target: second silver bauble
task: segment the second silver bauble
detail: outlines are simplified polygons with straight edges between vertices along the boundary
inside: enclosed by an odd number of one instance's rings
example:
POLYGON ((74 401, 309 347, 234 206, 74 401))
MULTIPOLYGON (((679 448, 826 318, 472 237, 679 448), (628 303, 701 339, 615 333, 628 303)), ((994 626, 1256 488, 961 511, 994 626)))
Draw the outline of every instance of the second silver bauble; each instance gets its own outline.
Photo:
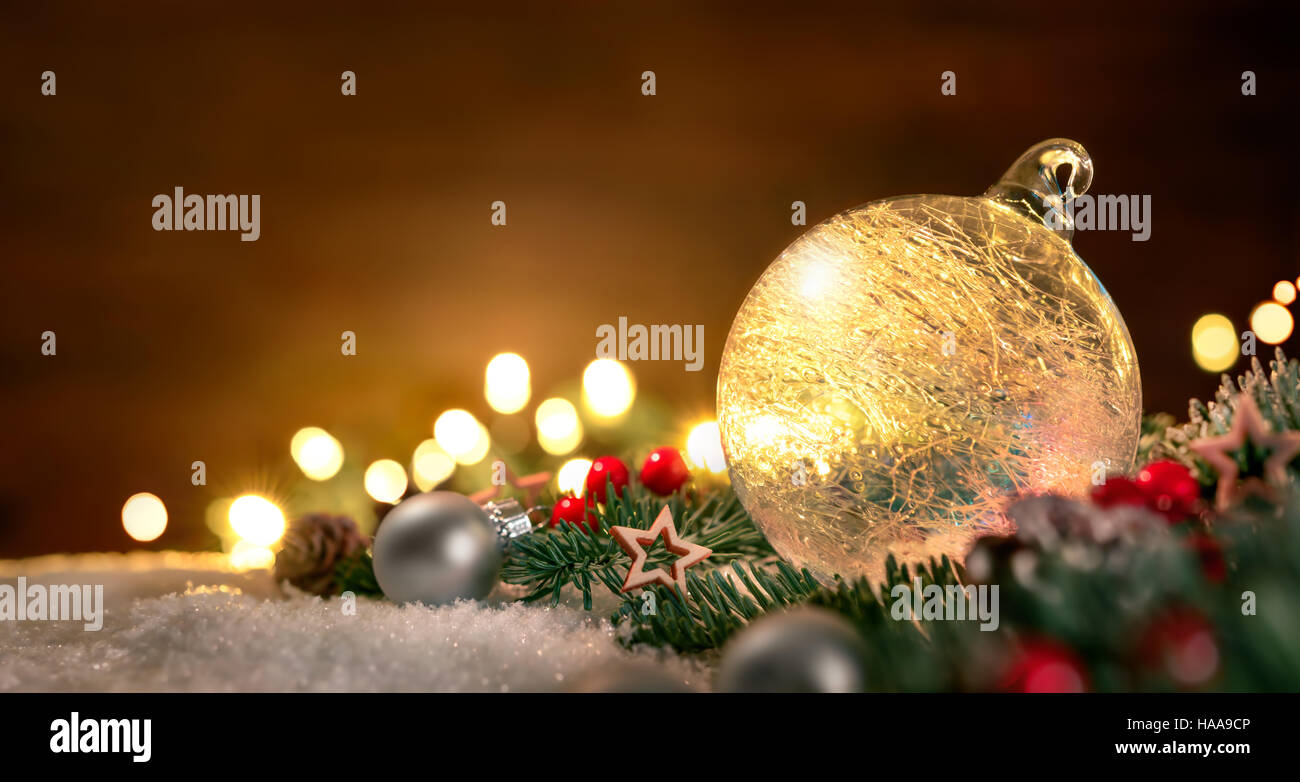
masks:
POLYGON ((717 674, 716 688, 723 692, 772 693, 848 693, 865 692, 867 685, 867 647, 852 625, 838 615, 823 609, 804 607, 764 617, 740 632, 725 646, 717 674))

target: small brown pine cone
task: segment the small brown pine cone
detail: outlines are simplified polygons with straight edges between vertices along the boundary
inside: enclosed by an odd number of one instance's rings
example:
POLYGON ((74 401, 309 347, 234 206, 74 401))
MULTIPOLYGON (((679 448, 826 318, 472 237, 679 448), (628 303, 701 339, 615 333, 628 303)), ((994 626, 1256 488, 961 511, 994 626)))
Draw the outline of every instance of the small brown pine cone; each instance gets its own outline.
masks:
POLYGON ((282 540, 282 547, 275 557, 274 576, 277 582, 286 580, 299 589, 318 595, 331 595, 337 590, 334 581, 335 566, 342 560, 367 546, 369 542, 350 518, 322 513, 313 513, 296 518, 290 524, 282 540))

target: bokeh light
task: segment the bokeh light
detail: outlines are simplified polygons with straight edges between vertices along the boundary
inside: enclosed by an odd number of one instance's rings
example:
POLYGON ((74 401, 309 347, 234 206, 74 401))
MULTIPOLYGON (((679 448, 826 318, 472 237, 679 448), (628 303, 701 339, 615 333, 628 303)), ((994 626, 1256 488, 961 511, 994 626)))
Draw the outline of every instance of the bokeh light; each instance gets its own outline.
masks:
POLYGON ((491 447, 491 440, 488 429, 480 423, 478 429, 478 434, 474 445, 470 451, 461 455, 456 458, 457 463, 463 465, 473 465, 482 461, 487 455, 491 447))
POLYGON ((1251 329, 1261 341, 1271 344, 1279 344, 1287 339, 1291 335, 1294 325, 1293 318, 1287 308, 1275 302, 1263 302, 1255 308, 1250 317, 1251 329))
POLYGON ((168 517, 164 503, 157 496, 147 492, 133 494, 124 504, 121 513, 124 530, 132 539, 142 542, 149 542, 159 537, 166 529, 168 517))
POLYGON ((570 494, 577 497, 581 497, 585 490, 586 478, 592 464, 592 460, 581 458, 569 459, 562 465, 557 474, 557 486, 561 494, 570 494))
POLYGON ((239 540, 233 546, 229 554, 229 562, 231 567, 236 570, 269 569, 274 565, 275 554, 269 547, 253 543, 247 540, 239 540))
POLYGON ((1198 319, 1192 328, 1192 347, 1194 360, 1202 369, 1211 372, 1221 372, 1229 368, 1236 362, 1240 351, 1234 326, 1226 316, 1219 314, 1207 314, 1198 319))
POLYGON ((398 503, 406 491, 408 484, 407 476, 404 467, 398 462, 391 459, 380 459, 369 465, 365 472, 364 479, 364 485, 367 493, 376 501, 386 503, 398 503))
POLYGON ((716 421, 708 421, 695 426, 688 435, 686 449, 688 459, 693 466, 717 474, 726 471, 726 463, 723 452, 719 428, 716 421))
POLYGON ((538 407, 535 414, 535 421, 538 432, 538 442, 547 453, 554 455, 563 455, 571 452, 582 442, 583 430, 575 405, 565 399, 556 397, 545 400, 538 407))
POLYGON ((420 443, 414 451, 412 462, 412 477, 419 491, 429 491, 452 475, 456 466, 455 462, 437 443, 433 438, 420 443))
POLYGON ((325 430, 317 427, 306 427, 298 431, 291 440, 290 449, 292 457, 307 478, 319 481, 327 480, 337 474, 344 461, 344 454, 341 444, 325 430))
POLYGON ((470 412, 459 409, 453 409, 445 412, 439 416, 434 425, 434 436, 439 446, 458 463, 468 465, 481 461, 488 451, 490 440, 486 430, 470 412))
POLYGON ((1274 300, 1284 305, 1290 304, 1296 300, 1297 292, 1296 286, 1289 281, 1284 280, 1277 282, 1273 288, 1273 296, 1274 300))
POLYGON ((285 518, 283 512, 272 502, 261 496, 250 494, 238 497, 230 506, 228 514, 231 528, 241 539, 260 546, 269 546, 279 540, 285 531, 285 518))
POLYGON ((485 376, 485 395, 488 403, 493 410, 505 414, 512 414, 521 410, 527 405, 531 394, 529 369, 526 361, 516 353, 503 353, 494 357, 487 366, 485 376))
POLYGON ((631 406, 635 396, 635 382, 630 372, 623 363, 613 359, 603 358, 592 361, 584 371, 582 398, 585 406, 596 416, 602 418, 616 418, 626 413, 631 406))

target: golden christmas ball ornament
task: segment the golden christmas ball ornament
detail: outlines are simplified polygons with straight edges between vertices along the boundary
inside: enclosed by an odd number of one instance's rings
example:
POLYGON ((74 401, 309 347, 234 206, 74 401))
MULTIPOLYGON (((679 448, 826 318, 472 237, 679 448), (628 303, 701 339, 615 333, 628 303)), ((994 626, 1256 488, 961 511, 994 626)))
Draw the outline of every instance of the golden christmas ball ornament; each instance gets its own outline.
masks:
POLYGON ((1055 138, 1031 148, 980 198, 921 195, 876 201, 838 214, 800 235, 766 270, 739 309, 724 349, 718 383, 719 425, 731 480, 740 499, 778 552, 795 567, 807 567, 820 578, 882 576, 887 555, 908 563, 946 555, 959 561, 977 537, 1013 529, 1001 511, 1014 494, 1043 492, 1084 493, 1096 474, 1120 475, 1132 468, 1140 429, 1140 382, 1136 354, 1123 319, 1102 284, 1071 248, 1073 225, 1064 204, 1085 192, 1092 179, 1092 161, 1079 143, 1055 138))

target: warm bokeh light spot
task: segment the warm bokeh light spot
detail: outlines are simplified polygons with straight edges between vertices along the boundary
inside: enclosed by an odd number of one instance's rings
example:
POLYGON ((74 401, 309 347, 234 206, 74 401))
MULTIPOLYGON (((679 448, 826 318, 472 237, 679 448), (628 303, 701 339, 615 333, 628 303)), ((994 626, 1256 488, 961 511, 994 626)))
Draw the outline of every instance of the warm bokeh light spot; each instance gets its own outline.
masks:
POLYGON ((1293 318, 1287 308, 1275 302, 1263 302, 1255 308, 1250 317, 1251 329, 1261 341, 1271 344, 1279 344, 1287 339, 1291 335, 1294 325, 1293 318))
POLYGON ((457 463, 463 465, 473 465, 482 461, 487 455, 491 447, 491 440, 490 435, 486 427, 480 424, 478 427, 478 435, 474 445, 470 451, 461 455, 456 458, 457 463))
POLYGON ((580 458, 576 458, 563 463, 557 474, 557 486, 562 494, 570 494, 577 497, 581 497, 585 490, 586 478, 592 464, 592 460, 580 458))
POLYGON ((1287 306, 1296 300, 1297 292, 1296 286, 1289 281, 1284 280, 1276 283, 1273 289, 1273 299, 1279 303, 1287 306))
POLYGON ((514 353, 503 353, 494 357, 487 366, 485 376, 485 396, 490 407, 497 412, 505 414, 512 414, 521 410, 527 405, 531 395, 529 366, 522 357, 514 353))
POLYGON ((1202 369, 1212 372, 1221 372, 1231 367, 1236 361, 1239 354, 1239 345, 1234 326, 1226 316, 1219 314, 1207 314, 1198 319, 1192 330, 1192 342, 1193 358, 1202 369))
POLYGON ((716 421, 709 421, 698 425, 692 429, 687 438, 686 449, 688 459, 693 466, 716 474, 726 471, 726 464, 718 425, 716 421))
POLYGON ((323 429, 316 427, 306 427, 298 431, 291 440, 290 449, 292 457, 307 478, 319 481, 327 480, 337 474, 344 461, 343 449, 340 442, 323 429))
POLYGON ((635 396, 635 382, 630 372, 622 362, 613 359, 603 358, 592 361, 584 371, 582 398, 585 406, 596 416, 602 418, 616 418, 626 413, 631 406, 635 396))
POLYGON ((233 546, 229 554, 229 562, 233 570, 269 569, 274 565, 275 554, 269 547, 256 544, 246 540, 239 540, 233 546))
POLYGON ((379 502, 394 504, 400 501, 406 491, 408 484, 407 476, 404 467, 398 462, 391 459, 380 459, 369 465, 364 476, 364 485, 367 493, 375 500, 379 502))
POLYGON ((433 438, 420 443, 415 449, 412 460, 412 476, 419 491, 429 491, 451 476, 455 469, 455 462, 437 443, 433 438))
POLYGON ((441 414, 436 421, 434 427, 434 436, 439 446, 456 461, 463 464, 472 464, 479 460, 465 461, 481 448, 486 454, 486 448, 481 441, 486 439, 485 430, 470 412, 460 409, 452 409, 441 414))
POLYGON ((228 516, 231 528, 241 539, 258 546, 269 546, 279 540, 285 531, 285 518, 283 512, 275 504, 260 496, 250 494, 238 497, 230 506, 228 516))
POLYGON ((545 400, 538 407, 535 414, 535 422, 538 433, 538 442, 547 453, 554 455, 563 455, 571 452, 582 442, 583 430, 575 406, 566 399, 556 397, 545 400))
POLYGON ((159 537, 166 529, 168 517, 164 503, 157 496, 147 492, 134 494, 124 503, 121 514, 124 529, 132 539, 142 542, 149 542, 159 537))

